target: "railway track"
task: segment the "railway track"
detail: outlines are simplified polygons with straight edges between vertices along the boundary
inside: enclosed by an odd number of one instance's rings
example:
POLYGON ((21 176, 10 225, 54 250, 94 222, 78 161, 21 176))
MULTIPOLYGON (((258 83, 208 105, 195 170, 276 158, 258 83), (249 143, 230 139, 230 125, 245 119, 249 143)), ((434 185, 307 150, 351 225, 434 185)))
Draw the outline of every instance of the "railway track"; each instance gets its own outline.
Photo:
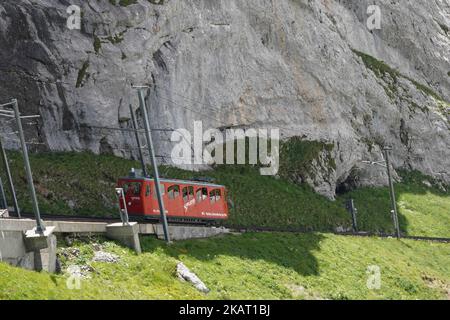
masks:
MULTIPOLYGON (((262 227, 254 226, 250 227, 246 226, 230 225, 225 224, 220 226, 228 228, 234 232, 269 232, 303 234, 313 233, 318 231, 296 228, 280 228, 262 227)), ((50 214, 41 214, 41 219, 49 221, 59 221, 90 222, 95 222, 112 223, 120 221, 120 217, 104 217, 74 216, 50 214)), ((342 236, 365 237, 392 238, 397 237, 393 234, 367 232, 350 232, 322 231, 325 233, 330 233, 342 236)), ((409 235, 402 235, 402 239, 421 241, 429 241, 443 243, 450 243, 450 238, 440 237, 413 236, 409 235)), ((34 219, 34 215, 29 213, 22 213, 22 218, 34 219)), ((155 224, 155 222, 138 219, 138 223, 155 224)), ((171 225, 185 225, 187 224, 174 223, 171 225)), ((10 218, 18 219, 17 217, 11 216, 10 218)), ((129 221, 134 221, 131 216, 129 221)))
MULTIPOLYGON (((289 228, 281 228, 259 227, 254 227, 224 226, 230 229, 239 232, 268 232, 283 233, 306 234, 316 232, 330 233, 341 236, 366 237, 391 238, 396 238, 396 235, 392 234, 379 233, 367 232, 348 232, 326 231, 317 231, 301 229, 289 228)), ((401 238, 402 239, 421 241, 428 241, 444 243, 450 243, 450 238, 418 236, 402 235, 401 238)))

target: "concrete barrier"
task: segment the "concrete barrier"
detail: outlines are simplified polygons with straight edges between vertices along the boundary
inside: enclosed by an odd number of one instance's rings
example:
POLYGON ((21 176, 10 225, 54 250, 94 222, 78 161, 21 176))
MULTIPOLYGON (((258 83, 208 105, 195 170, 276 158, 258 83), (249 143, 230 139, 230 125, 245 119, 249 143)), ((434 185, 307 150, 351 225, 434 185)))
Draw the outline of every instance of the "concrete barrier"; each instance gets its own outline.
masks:
POLYGON ((157 232, 155 232, 154 224, 139 224, 139 233, 142 235, 153 235, 157 232))
MULTIPOLYGON (((169 225, 169 231, 170 239, 174 241, 181 240, 204 238, 212 237, 220 235, 230 233, 229 229, 223 228, 210 227, 200 226, 179 226, 169 225)), ((160 239, 164 239, 164 232, 162 224, 155 224, 154 227, 156 235, 160 239)))
POLYGON ((25 234, 22 230, 16 231, 0 231, 0 261, 8 263, 15 266, 31 270, 42 271, 46 271, 52 273, 56 271, 56 256, 57 242, 56 238, 53 234, 53 227, 48 227, 44 235, 36 234, 34 229, 28 230, 25 234))
POLYGON ((34 270, 39 271, 46 271, 52 273, 54 273, 56 269, 56 258, 57 242, 56 238, 53 233, 54 233, 55 227, 53 226, 47 226, 44 232, 37 232, 36 228, 31 229, 26 231, 24 235, 23 240, 25 245, 26 251, 34 253, 34 270))
POLYGON ((23 231, 0 231, 0 261, 8 263, 14 266, 21 267, 26 269, 33 270, 34 268, 34 252, 27 252, 26 246, 23 240, 23 231))
POLYGON ((56 227, 55 232, 60 233, 86 233, 90 234, 101 233, 106 233, 107 223, 91 222, 78 222, 56 221, 48 221, 44 224, 51 226, 52 225, 56 227))
POLYGON ((110 224, 106 226, 106 236, 111 239, 116 240, 135 251, 139 254, 141 253, 141 247, 139 237, 139 225, 135 222, 131 222, 127 225, 120 223, 110 224))
MULTIPOLYGON (((99 222, 81 222, 59 221, 44 221, 44 225, 47 227, 55 227, 54 232, 57 233, 84 233, 91 234, 102 233, 106 233, 106 229, 107 223, 99 222)), ((0 230, 9 231, 24 231, 31 230, 36 224, 35 220, 29 219, 0 219, 0 230)))
POLYGON ((17 231, 24 232, 31 229, 36 226, 36 222, 35 220, 27 219, 0 219, 0 230, 3 231, 17 231))

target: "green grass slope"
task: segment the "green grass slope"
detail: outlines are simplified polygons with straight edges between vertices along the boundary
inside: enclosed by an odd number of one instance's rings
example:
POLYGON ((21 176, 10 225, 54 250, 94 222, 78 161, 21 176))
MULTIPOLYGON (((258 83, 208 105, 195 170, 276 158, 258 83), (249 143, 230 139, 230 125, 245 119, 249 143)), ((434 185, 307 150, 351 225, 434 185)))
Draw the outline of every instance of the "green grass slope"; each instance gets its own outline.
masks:
MULTIPOLYGON (((426 177, 417 172, 411 172, 399 171, 403 182, 395 185, 400 227, 404 234, 440 237, 450 237, 450 192, 441 190, 432 178, 426 177), (431 184, 431 187, 426 185, 431 184)), ((353 198, 358 209, 358 223, 361 230, 366 230, 393 233, 394 231, 391 217, 389 213, 391 209, 389 192, 389 188, 363 188, 351 192, 341 197, 341 201, 348 198, 353 198)))
POLYGON ((93 255, 94 244, 77 241, 73 246, 79 248, 80 254, 75 258, 62 258, 64 268, 74 264, 91 266, 90 278, 81 280, 81 288, 70 290, 66 283, 68 278, 67 274, 55 275, 27 271, 0 263, 0 299, 450 299, 450 246, 446 244, 389 239, 345 237, 325 234, 305 234, 249 233, 241 235, 231 235, 213 239, 182 241, 168 247, 162 242, 149 237, 141 239, 144 253, 139 256, 113 243, 100 241, 104 250, 121 256, 119 262, 115 264, 90 261, 93 255), (200 293, 188 283, 179 281, 176 275, 176 264, 180 260, 199 276, 212 291, 207 294, 200 293), (378 266, 380 270, 381 288, 377 290, 368 289, 367 284, 370 275, 366 272, 370 266, 378 266))
MULTIPOLYGON (((351 226, 350 214, 344 209, 344 203, 349 197, 354 198, 358 211, 358 225, 362 231, 393 232, 390 210, 389 192, 387 188, 364 188, 339 196, 338 200, 333 202, 313 192, 311 188, 305 185, 298 185, 281 178, 261 176, 256 168, 245 166, 220 166, 213 171, 194 173, 167 167, 160 168, 161 174, 166 177, 189 179, 195 176, 200 177, 207 176, 215 178, 216 182, 226 185, 234 205, 230 210, 230 225, 294 228, 317 231, 331 231, 339 227, 347 228, 351 226)), ((114 189, 117 178, 126 175, 132 167, 138 168, 140 163, 111 156, 98 156, 88 153, 44 153, 31 155, 31 160, 41 211, 48 213, 105 216, 117 215, 116 201, 114 189)), ((422 180, 434 181, 415 173, 402 173, 403 182, 396 184, 401 227, 403 234, 430 236, 450 237, 450 191, 444 192, 435 186, 427 187, 422 180)), ((22 160, 19 153, 11 152, 9 156, 21 206, 26 211, 31 212, 31 205, 29 200, 22 160)), ((4 180, 4 173, 0 172, 4 180)))

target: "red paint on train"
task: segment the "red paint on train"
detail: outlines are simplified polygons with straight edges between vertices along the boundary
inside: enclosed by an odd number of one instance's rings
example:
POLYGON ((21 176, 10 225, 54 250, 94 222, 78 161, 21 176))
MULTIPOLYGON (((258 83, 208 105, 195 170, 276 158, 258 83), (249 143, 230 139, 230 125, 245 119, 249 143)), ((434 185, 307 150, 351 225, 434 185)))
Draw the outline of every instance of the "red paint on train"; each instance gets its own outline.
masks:
MULTIPOLYGON (((174 219, 193 219, 205 221, 206 220, 226 220, 228 217, 227 192, 225 187, 221 185, 191 181, 179 180, 160 179, 161 190, 167 217, 174 219)), ((124 189, 125 198, 129 215, 154 219, 159 219, 160 212, 156 194, 154 179, 138 177, 119 178, 118 187, 124 189)), ((123 208, 123 202, 120 198, 120 204, 122 210, 123 208)))

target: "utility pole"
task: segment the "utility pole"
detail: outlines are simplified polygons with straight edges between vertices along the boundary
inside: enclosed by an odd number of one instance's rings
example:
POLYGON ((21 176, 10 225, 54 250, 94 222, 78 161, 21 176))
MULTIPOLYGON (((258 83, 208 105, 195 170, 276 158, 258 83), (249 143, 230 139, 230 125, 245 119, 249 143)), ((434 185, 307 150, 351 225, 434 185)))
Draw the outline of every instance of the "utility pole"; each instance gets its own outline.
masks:
POLYGON ((394 149, 390 146, 386 146, 383 148, 384 154, 382 161, 361 161, 364 163, 370 165, 376 165, 384 167, 387 169, 388 179, 390 192, 391 208, 391 213, 397 238, 400 239, 401 235, 398 218, 398 214, 396 204, 396 200, 394 187, 389 156, 389 151, 394 149))
POLYGON ((4 191, 3 182, 0 176, 0 209, 3 209, 7 210, 8 208, 8 206, 5 193, 4 191))
MULTIPOLYGON (((39 209, 38 202, 35 190, 34 185, 31 168, 29 160, 27 147, 22 126, 20 113, 19 110, 17 99, 13 99, 12 103, 14 110, 15 117, 17 124, 21 146, 25 165, 25 167, 29 189, 36 221, 36 232, 44 234, 45 228, 42 222, 39 209)), ((25 118, 30 118, 29 116, 25 118)))
POLYGON ((396 231, 396 235, 399 240, 401 236, 399 225, 397 208, 396 203, 395 191, 394 189, 393 180, 391 172, 389 156, 389 152, 393 149, 391 146, 387 146, 382 150, 384 150, 389 183, 390 193, 391 205, 392 211, 391 211, 394 224, 396 231))
POLYGON ((357 232, 358 232, 357 219, 356 215, 357 213, 357 209, 354 204, 354 199, 349 199, 347 203, 347 208, 350 212, 352 217, 352 222, 354 231, 357 232))
POLYGON ((16 214, 19 219, 21 218, 20 208, 19 207, 17 198, 14 185, 13 182, 11 173, 7 156, 6 152, 3 145, 1 137, 0 138, 0 150, 6 174, 7 179, 13 202, 14 209, 16 214))
POLYGON ((122 204, 124 208, 123 211, 120 207, 120 204, 119 207, 119 212, 121 219, 122 222, 124 226, 126 225, 130 225, 129 223, 129 219, 126 201, 124 192, 123 188, 115 188, 116 192, 116 195, 120 203, 121 198, 122 200, 122 204))
POLYGON ((130 104, 129 106, 130 110, 133 127, 133 128, 135 132, 135 136, 139 152, 139 155, 142 168, 144 177, 148 177, 143 155, 141 142, 140 139, 138 129, 138 125, 132 105, 130 104))
POLYGON ((158 168, 156 159, 154 149, 149 122, 146 103, 145 102, 144 94, 143 90, 150 88, 146 86, 133 86, 133 88, 137 89, 138 93, 141 111, 143 116, 143 120, 144 124, 147 143, 152 164, 154 179, 155 189, 158 201, 164 233, 166 243, 171 243, 170 238, 166 213, 162 196, 160 188, 160 184, 158 168))

